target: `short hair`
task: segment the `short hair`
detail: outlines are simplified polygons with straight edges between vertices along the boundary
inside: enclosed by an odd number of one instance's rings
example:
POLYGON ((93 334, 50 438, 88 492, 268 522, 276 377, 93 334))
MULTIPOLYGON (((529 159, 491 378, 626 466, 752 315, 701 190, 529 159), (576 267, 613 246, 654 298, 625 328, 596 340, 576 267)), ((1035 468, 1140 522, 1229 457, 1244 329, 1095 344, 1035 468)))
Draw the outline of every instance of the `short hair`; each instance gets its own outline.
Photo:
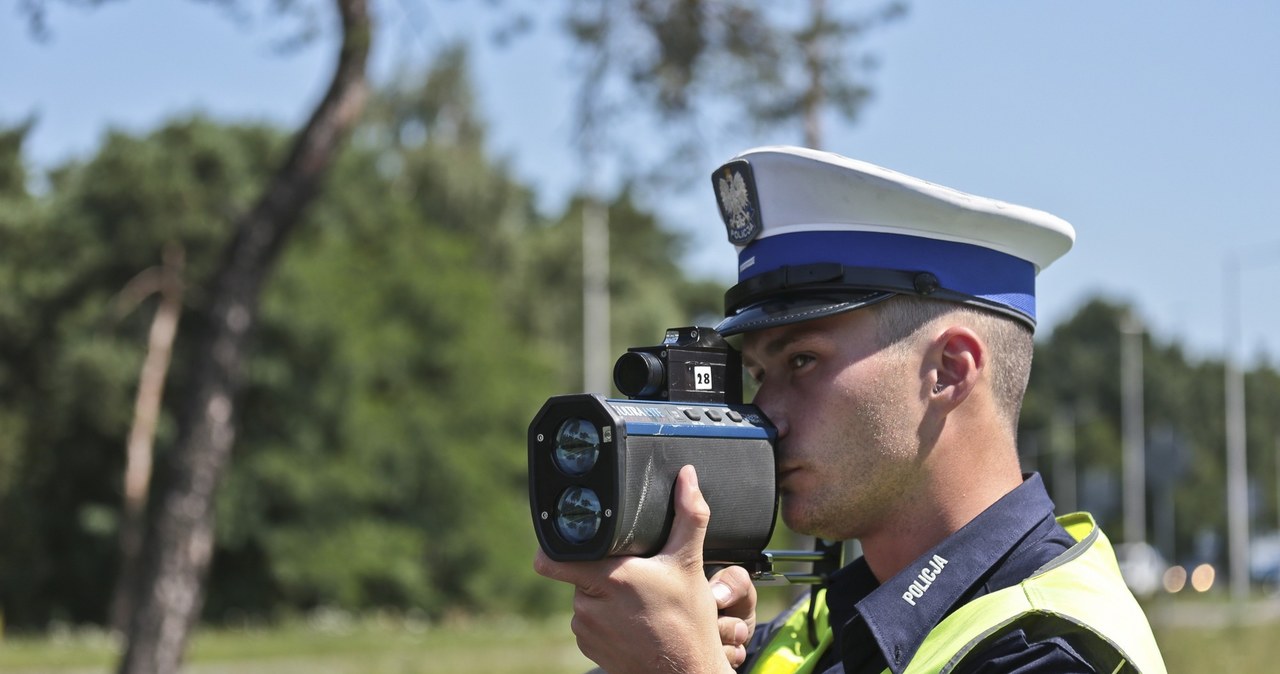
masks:
POLYGON ((975 330, 987 344, 992 353, 988 361, 992 374, 991 379, 994 399, 1015 434, 1022 403, 1026 391, 1034 349, 1033 331, 1023 322, 996 312, 969 305, 908 295, 896 295, 889 299, 871 306, 877 319, 876 334, 879 348, 904 348, 908 338, 944 316, 958 317, 969 327, 975 330))

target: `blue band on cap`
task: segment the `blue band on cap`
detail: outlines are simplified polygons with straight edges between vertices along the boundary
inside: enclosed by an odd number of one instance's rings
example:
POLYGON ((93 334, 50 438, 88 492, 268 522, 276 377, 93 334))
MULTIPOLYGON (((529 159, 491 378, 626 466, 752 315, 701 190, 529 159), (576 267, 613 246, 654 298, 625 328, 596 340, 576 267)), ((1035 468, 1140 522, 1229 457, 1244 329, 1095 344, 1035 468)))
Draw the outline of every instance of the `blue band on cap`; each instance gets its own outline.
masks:
POLYGON ((755 240, 739 253, 740 270, 739 282, 782 267, 822 263, 838 263, 848 266, 931 272, 939 279, 942 288, 998 304, 1035 319, 1035 269, 1033 263, 1008 254, 971 244, 890 233, 859 231, 814 231, 810 230, 775 235, 755 240))

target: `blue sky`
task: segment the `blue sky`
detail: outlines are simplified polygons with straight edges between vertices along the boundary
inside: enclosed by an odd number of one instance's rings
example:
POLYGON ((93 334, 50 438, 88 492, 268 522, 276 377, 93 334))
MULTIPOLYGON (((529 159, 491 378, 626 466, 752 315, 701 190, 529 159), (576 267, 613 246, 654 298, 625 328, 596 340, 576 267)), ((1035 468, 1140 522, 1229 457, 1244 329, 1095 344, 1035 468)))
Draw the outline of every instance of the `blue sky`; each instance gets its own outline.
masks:
MULTIPOLYGON (((1219 356, 1224 345, 1224 261, 1235 253, 1249 256, 1240 276, 1242 347, 1247 355, 1265 351, 1280 361, 1280 252, 1280 222, 1273 205, 1280 181, 1280 4, 1265 0, 1109 1, 916 0, 907 18, 877 33, 870 45, 883 63, 873 78, 877 96, 854 126, 829 125, 827 148, 959 189, 1043 209, 1069 220, 1077 229, 1076 249, 1040 275, 1040 324, 1051 328, 1094 292, 1134 302, 1157 339, 1181 341, 1195 355, 1219 356)), ((332 57, 327 40, 285 57, 270 48, 285 33, 256 10, 241 24, 208 3, 179 0, 121 0, 91 12, 54 7, 51 42, 31 40, 10 2, 0 20, 0 122, 13 123, 35 112, 39 121, 28 146, 29 157, 40 167, 90 153, 108 126, 143 132, 173 115, 201 109, 224 118, 298 123, 323 89, 332 57)), ((474 57, 474 68, 496 155, 505 156, 554 210, 581 177, 571 145, 569 52, 552 23, 546 20, 527 38, 508 50, 481 49, 474 57)), ((483 38, 492 19, 480 1, 375 0, 382 27, 375 68, 385 74, 397 63, 420 62, 452 37, 483 38)), ((688 264, 700 273, 728 281, 735 270, 704 176, 737 151, 759 144, 800 140, 796 131, 764 137, 711 138, 695 188, 673 194, 660 208, 669 223, 692 238, 688 264)))

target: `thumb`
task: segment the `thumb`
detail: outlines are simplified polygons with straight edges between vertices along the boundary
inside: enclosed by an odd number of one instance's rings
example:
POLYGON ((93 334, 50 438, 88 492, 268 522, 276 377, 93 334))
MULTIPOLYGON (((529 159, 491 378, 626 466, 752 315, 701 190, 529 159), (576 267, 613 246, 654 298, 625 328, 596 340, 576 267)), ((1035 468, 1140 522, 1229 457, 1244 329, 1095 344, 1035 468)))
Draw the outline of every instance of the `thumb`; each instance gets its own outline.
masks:
POLYGON ((705 500, 699 487, 695 468, 691 465, 687 465, 682 468, 677 477, 674 493, 675 514, 671 532, 661 554, 678 559, 683 564, 701 570, 703 559, 703 545, 711 514, 709 506, 705 500))

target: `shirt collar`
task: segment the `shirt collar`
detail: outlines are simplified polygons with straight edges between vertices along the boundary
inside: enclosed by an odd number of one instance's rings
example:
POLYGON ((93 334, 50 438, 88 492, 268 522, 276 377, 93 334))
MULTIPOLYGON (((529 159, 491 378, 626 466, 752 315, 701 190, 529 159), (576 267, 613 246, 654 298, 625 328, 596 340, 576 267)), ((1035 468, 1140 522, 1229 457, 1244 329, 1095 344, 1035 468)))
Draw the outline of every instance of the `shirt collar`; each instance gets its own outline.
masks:
MULTIPOLYGON (((864 559, 860 558, 831 576, 828 592, 829 611, 838 636, 846 625, 852 628, 860 623, 871 636, 891 671, 897 674, 908 664, 929 632, 956 607, 971 598, 994 567, 1012 551, 1023 538, 1053 513, 1053 505, 1038 474, 1031 474, 1017 487, 956 532, 906 566, 902 571, 879 586, 864 559)), ((846 660, 857 654, 841 653, 846 660)), ((836 642, 844 646, 846 638, 838 638, 836 642)))

